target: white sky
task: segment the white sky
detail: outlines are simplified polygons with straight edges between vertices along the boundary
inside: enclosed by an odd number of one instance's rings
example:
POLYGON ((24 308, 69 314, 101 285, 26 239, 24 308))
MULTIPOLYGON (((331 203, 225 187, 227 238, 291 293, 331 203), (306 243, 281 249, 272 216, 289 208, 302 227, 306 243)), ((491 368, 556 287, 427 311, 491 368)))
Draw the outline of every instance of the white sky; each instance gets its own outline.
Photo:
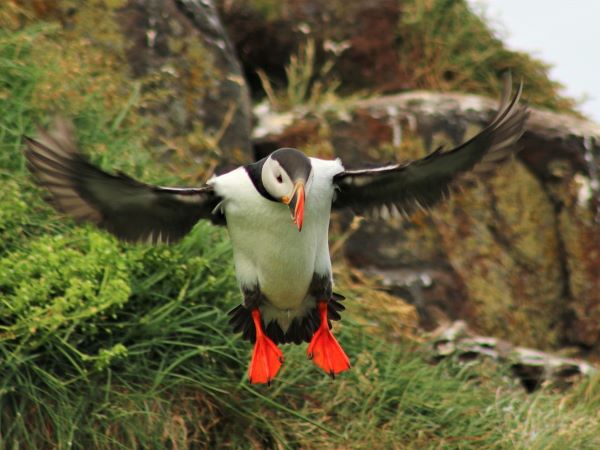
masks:
POLYGON ((578 100, 583 100, 579 109, 591 119, 600 123, 600 0, 469 0, 475 11, 484 11, 484 15, 491 20, 491 24, 508 47, 515 50, 525 51, 552 65, 551 77, 564 85, 566 94, 578 100))

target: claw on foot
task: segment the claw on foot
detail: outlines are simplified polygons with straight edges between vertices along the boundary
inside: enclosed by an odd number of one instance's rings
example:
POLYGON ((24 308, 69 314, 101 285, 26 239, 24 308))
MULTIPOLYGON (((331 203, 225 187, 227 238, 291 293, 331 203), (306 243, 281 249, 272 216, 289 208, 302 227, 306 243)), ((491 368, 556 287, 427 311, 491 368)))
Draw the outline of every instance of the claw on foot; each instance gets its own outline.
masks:
POLYGON ((251 312, 256 332, 256 339, 250 364, 248 374, 250 383, 265 383, 269 384, 279 370, 284 359, 282 352, 277 346, 264 332, 262 328, 259 309, 256 309, 251 312))
POLYGON ((327 315, 328 310, 326 302, 320 302, 318 306, 321 319, 321 324, 313 336, 307 350, 307 355, 316 365, 320 367, 333 378, 339 373, 349 369, 350 365, 349 359, 342 348, 329 329, 327 315))

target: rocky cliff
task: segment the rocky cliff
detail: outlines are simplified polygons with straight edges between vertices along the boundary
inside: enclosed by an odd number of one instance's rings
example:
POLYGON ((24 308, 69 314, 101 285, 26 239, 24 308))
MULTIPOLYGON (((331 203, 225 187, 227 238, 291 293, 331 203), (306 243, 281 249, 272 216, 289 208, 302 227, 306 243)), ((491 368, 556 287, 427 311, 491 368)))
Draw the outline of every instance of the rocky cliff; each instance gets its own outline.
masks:
MULTIPOLYGON (((488 95, 497 92, 501 73, 510 68, 515 79, 523 78, 526 101, 564 112, 558 113, 534 106, 519 156, 494 177, 455 195, 431 214, 418 213, 407 219, 386 217, 364 222, 347 238, 343 254, 352 265, 380 280, 380 288, 415 306, 424 327, 432 327, 448 319, 466 318, 478 331, 513 339, 521 344, 548 348, 567 344, 593 350, 600 341, 600 233, 598 229, 598 181, 599 127, 572 114, 572 102, 557 95, 557 84, 546 78, 544 65, 523 54, 506 51, 477 16, 464 14, 464 2, 375 1, 371 2, 258 1, 236 2, 131 0, 81 3, 66 1, 30 2, 27 7, 18 7, 7 26, 15 28, 41 18, 57 22, 78 45, 62 50, 66 61, 91 56, 111 67, 115 78, 101 94, 111 98, 130 94, 132 103, 153 126, 153 139, 147 144, 186 179, 198 182, 215 168, 250 160, 280 146, 293 146, 323 157, 340 156, 348 166, 420 157, 440 145, 454 146, 470 136, 489 120, 496 106, 494 99, 473 95, 440 93, 437 89, 465 90, 488 95), (252 133, 249 89, 243 75, 248 78, 256 106, 252 133), (118 80, 136 80, 134 93, 124 92, 118 80), (473 30, 480 30, 479 41, 472 40, 473 30)), ((48 105, 64 91, 64 80, 50 80, 45 94, 48 105)), ((345 233, 351 217, 336 217, 336 232, 345 233)))

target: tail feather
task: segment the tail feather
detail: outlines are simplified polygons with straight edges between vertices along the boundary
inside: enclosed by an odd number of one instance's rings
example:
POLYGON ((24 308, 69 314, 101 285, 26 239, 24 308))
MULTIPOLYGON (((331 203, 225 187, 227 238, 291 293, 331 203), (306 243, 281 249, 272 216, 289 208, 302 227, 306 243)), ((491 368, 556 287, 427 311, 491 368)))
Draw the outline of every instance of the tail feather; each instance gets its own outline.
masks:
MULTIPOLYGON (((284 332, 276 321, 272 321, 267 324, 263 323, 263 327, 268 337, 276 344, 292 343, 297 344, 304 342, 310 342, 313 335, 319 327, 320 321, 317 309, 315 309, 305 316, 294 320, 286 332, 284 332)), ((255 327, 252 318, 251 312, 242 303, 234 308, 228 313, 230 317, 229 322, 233 329, 234 333, 241 333, 243 339, 255 343, 255 327)), ((331 321, 337 321, 341 320, 340 312, 344 311, 345 307, 340 302, 346 298, 338 293, 333 293, 328 303, 328 317, 330 328, 331 326, 331 321)))

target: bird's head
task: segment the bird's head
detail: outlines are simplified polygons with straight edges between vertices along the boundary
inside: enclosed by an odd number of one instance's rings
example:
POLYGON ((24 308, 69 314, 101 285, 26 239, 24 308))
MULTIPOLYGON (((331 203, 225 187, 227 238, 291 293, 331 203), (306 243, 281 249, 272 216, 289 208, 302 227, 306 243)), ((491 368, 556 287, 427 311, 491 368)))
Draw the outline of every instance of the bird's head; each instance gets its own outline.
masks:
POLYGON ((299 231, 301 231, 304 217, 305 193, 308 189, 311 181, 312 170, 312 166, 309 158, 298 150, 290 148, 282 148, 277 150, 268 156, 262 168, 261 177, 263 186, 270 195, 278 201, 289 206, 294 224, 297 226, 299 231))

